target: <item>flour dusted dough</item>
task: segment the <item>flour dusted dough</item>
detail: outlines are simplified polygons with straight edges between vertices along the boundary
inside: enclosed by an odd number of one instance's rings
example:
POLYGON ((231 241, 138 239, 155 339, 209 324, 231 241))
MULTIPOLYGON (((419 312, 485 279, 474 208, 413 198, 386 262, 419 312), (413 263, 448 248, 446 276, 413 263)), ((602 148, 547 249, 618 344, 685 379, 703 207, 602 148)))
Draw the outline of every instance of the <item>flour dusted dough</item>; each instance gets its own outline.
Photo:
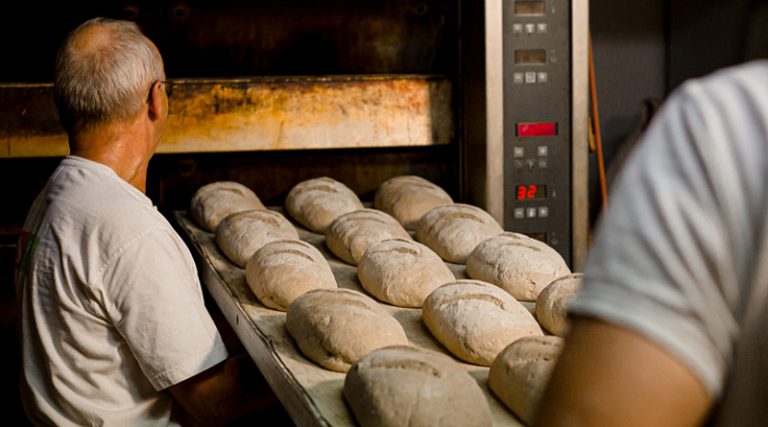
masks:
POLYGON ((444 284, 455 280, 454 275, 437 254, 424 245, 410 240, 394 239, 384 241, 371 246, 366 250, 358 265, 358 276, 364 289, 380 300, 401 307, 421 307, 425 298, 435 289, 444 284))
POLYGON ((384 212, 372 209, 363 209, 348 213, 336 218, 328 229, 326 237, 326 245, 336 256, 348 263, 356 265, 362 257, 366 249, 372 245, 387 240, 397 238, 412 240, 407 231, 393 218, 384 212))
POLYGON ((209 231, 214 232, 220 221, 230 214, 242 211, 256 209, 265 209, 263 204, 252 190, 242 184, 231 181, 222 181, 205 185, 199 188, 192 197, 190 209, 191 215, 198 225, 209 231))
POLYGON ((304 181, 294 186, 289 192, 286 198, 285 207, 291 217, 310 230, 324 234, 333 220, 343 214, 364 208, 356 194, 345 185, 329 177, 321 177, 304 181))
POLYGON ((468 275, 473 278, 495 284, 508 292, 518 300, 527 301, 535 301, 541 290, 555 279, 571 273, 569 268, 560 254, 548 245, 540 241, 521 234, 508 232, 484 241, 477 246, 466 260, 466 270, 468 275))
POLYGON ((557 279, 545 287, 539 295, 536 301, 535 308, 536 317, 539 322, 545 329, 558 336, 564 336, 568 329, 567 306, 570 301, 575 295, 580 288, 583 280, 583 273, 574 273, 557 279))
POLYGON ((512 343, 500 353, 491 366, 488 377, 489 387, 499 399, 526 423, 530 424, 536 408, 545 390, 553 369, 563 345, 563 339, 555 336, 537 336, 522 338, 512 343))
POLYGON ((408 342, 403 328, 392 315, 372 299, 359 292, 346 289, 320 289, 310 291, 299 297, 289 306, 286 317, 286 328, 305 356, 327 369, 342 372, 346 372, 354 362, 375 349, 391 345, 404 345, 408 342))
POLYGON ((416 239, 431 248, 446 261, 456 263, 463 263, 475 247, 484 240, 497 235, 504 231, 491 215, 477 207, 464 204, 452 204, 437 207, 430 210, 418 221, 416 228, 416 239))
POLYGON ((278 212, 267 210, 250 210, 232 214, 223 219, 216 229, 215 240, 222 252, 233 262, 241 267, 245 267, 247 262, 256 251, 266 244, 276 240, 299 239, 298 234, 294 226, 278 212))
POLYGON ((305 242, 298 240, 282 240, 269 243, 258 250, 248 261, 246 265, 246 280, 250 288, 256 296, 265 306, 286 312, 291 302, 308 291, 315 289, 328 288, 336 288, 337 284, 329 264, 317 248, 305 242))
POLYGON ((492 426, 491 415, 487 400, 475 379, 448 356, 432 351, 406 346, 390 346, 373 351, 356 362, 346 375, 343 394, 359 424, 365 426, 398 427, 404 426, 417 427, 453 427, 492 426))
POLYGON ((459 280, 439 287, 428 296, 423 305, 423 320, 434 337, 456 356, 466 361, 480 365, 489 366, 496 356, 509 344, 517 339, 526 336, 544 334, 531 313, 520 303, 503 290, 491 284, 475 280, 459 280))
POLYGON ((418 220, 427 212, 435 207, 453 203, 452 198, 442 188, 423 178, 411 175, 405 175, 392 178, 381 184, 377 190, 374 200, 374 207, 391 215, 407 229, 414 229, 418 220))

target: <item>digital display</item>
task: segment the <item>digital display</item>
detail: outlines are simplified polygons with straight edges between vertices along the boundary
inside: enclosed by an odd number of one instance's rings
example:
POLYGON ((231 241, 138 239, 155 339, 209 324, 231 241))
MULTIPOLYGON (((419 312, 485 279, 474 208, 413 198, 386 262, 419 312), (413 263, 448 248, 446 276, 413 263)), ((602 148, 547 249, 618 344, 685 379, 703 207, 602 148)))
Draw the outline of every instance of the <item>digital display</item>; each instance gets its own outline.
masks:
POLYGON ((536 137, 557 136, 558 132, 558 126, 556 122, 522 122, 516 124, 516 135, 520 137, 536 137))
POLYGON ((519 185, 515 187, 516 195, 516 200, 540 200, 546 198, 546 194, 547 186, 545 185, 530 184, 528 185, 519 185))
POLYGON ((516 1, 514 5, 514 14, 520 16, 541 16, 545 14, 545 1, 516 1))
POLYGON ((514 53, 514 61, 516 65, 539 65, 546 64, 546 50, 542 49, 517 49, 514 53))

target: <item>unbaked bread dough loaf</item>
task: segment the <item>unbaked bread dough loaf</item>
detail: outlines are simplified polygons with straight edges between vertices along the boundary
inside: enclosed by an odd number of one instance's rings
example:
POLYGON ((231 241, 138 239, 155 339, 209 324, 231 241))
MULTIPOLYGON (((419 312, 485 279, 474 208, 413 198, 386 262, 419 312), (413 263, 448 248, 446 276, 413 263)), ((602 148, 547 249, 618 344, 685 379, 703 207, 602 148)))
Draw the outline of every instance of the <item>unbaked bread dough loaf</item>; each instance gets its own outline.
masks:
POLYGON ((286 312, 291 302, 308 291, 315 289, 330 288, 336 288, 337 284, 332 271, 326 260, 317 248, 301 240, 282 240, 269 243, 260 248, 248 261, 246 265, 246 280, 250 288, 256 296, 265 306, 286 312))
POLYGON ((488 378, 489 386, 496 396, 526 424, 530 424, 536 408, 545 390, 555 364, 563 346, 563 339, 555 336, 538 336, 522 338, 514 342, 502 351, 494 361, 490 369, 488 378))
POLYGON ((533 316, 523 305, 501 289, 491 284, 474 280, 459 280, 439 287, 428 296, 423 305, 423 320, 434 337, 444 345, 451 353, 468 362, 480 365, 489 366, 494 359, 508 344, 524 336, 539 335, 544 334, 533 316))
POLYGON ((431 182, 418 176, 406 175, 392 178, 379 185, 374 198, 374 207, 390 214, 407 229, 414 229, 418 220, 428 211, 435 207, 453 203, 452 198, 443 189, 431 182))
POLYGON ((581 287, 583 277, 583 273, 573 273, 557 279, 544 288, 537 298, 535 306, 535 311, 536 317, 540 324, 550 332, 558 336, 564 336, 568 329, 567 306, 570 301, 581 287))
POLYGON ((522 234, 507 232, 484 241, 477 246, 466 260, 466 272, 472 278, 495 284, 508 292, 515 298, 522 301, 535 301, 542 289, 554 280, 571 272, 561 255, 547 244, 522 234))
POLYGON ((455 276, 438 255, 424 245, 411 240, 393 239, 381 242, 371 246, 365 251, 357 267, 358 277, 364 289, 378 299, 396 306, 405 307, 421 307, 425 298, 435 289, 444 284, 455 280, 455 276))
POLYGON ((337 288, 312 290, 299 297, 289 306, 286 317, 286 328, 305 356, 327 369, 342 372, 346 372, 354 362, 375 349, 391 345, 404 345, 408 343, 404 330, 398 321, 374 300, 357 291, 337 288))
POLYGON ((252 190, 242 184, 231 181, 220 181, 201 186, 192 197, 190 209, 192 217, 198 225, 209 231, 214 232, 220 221, 230 214, 246 210, 265 209, 264 205, 252 190))
POLYGON ((359 424, 363 426, 398 427, 406 426, 415 427, 450 427, 491 426, 492 420, 487 400, 477 382, 468 372, 447 356, 433 351, 407 346, 390 346, 373 351, 356 362, 347 374, 344 383, 343 394, 359 424))
POLYGON ((347 213, 337 218, 328 229, 326 236, 326 245, 337 257, 350 264, 356 265, 362 257, 366 249, 372 245, 387 240, 397 238, 412 240, 407 231, 393 218, 384 212, 372 209, 363 209, 347 213))
POLYGON ((333 220, 343 214, 364 208, 357 195, 344 184, 328 177, 321 177, 304 181, 294 186, 289 192, 286 198, 285 205, 287 211, 292 218, 310 230, 324 234, 333 220))
POLYGON ((452 204, 433 208, 421 217, 416 226, 416 239, 431 248, 446 261, 456 263, 463 263, 475 247, 484 240, 502 233, 503 229, 490 214, 477 207, 464 204, 452 204))
POLYGON ((256 251, 268 243, 278 240, 299 239, 298 233, 293 225, 279 213, 271 210, 250 210, 232 214, 224 218, 216 229, 215 240, 221 250, 232 262, 241 267, 245 267, 247 262, 256 251))

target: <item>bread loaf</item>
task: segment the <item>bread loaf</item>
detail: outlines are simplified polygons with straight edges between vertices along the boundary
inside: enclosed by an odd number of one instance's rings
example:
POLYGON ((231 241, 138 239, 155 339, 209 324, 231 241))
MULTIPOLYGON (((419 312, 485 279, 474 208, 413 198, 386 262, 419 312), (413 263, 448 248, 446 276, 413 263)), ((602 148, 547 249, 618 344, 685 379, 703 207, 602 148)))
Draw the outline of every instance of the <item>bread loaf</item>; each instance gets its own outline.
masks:
POLYGON ((499 352, 512 342, 524 336, 544 334, 533 316, 521 303, 515 300, 507 293, 494 285, 474 280, 459 280, 439 287, 428 296, 423 305, 423 320, 434 337, 444 345, 451 353, 468 362, 480 365, 489 366, 499 352))
POLYGON ((540 241, 518 233, 507 232, 484 241, 477 246, 466 260, 466 271, 471 278, 495 284, 508 292, 515 298, 522 301, 535 301, 541 290, 556 278, 570 274, 570 270, 561 255, 551 247, 540 241))
POLYGON ((214 232, 220 221, 230 214, 246 210, 265 209, 262 203, 253 191, 240 183, 229 181, 222 181, 205 185, 199 188, 193 196, 191 200, 190 212, 192 217, 198 225, 208 231, 214 232))
POLYGON ((328 288, 336 288, 337 284, 332 271, 326 260, 317 248, 305 242, 298 240, 282 240, 268 243, 254 253, 247 263, 246 268, 246 280, 250 288, 256 296, 265 306, 286 312, 291 302, 308 291, 315 289, 328 288))
POLYGON ((435 289, 441 285, 455 280, 453 273, 437 255, 426 246, 411 240, 394 239, 381 242, 371 246, 365 251, 357 267, 358 277, 364 289, 378 299, 396 306, 405 307, 421 307, 425 298, 435 289))
POLYGON ((404 330, 393 316, 372 299, 359 292, 346 289, 320 289, 307 292, 293 301, 288 308, 286 319, 287 330, 296 342, 302 353, 310 359, 327 369, 345 373, 353 363, 363 356, 376 349, 390 345, 404 345, 408 343, 404 330))
POLYGON ((552 333, 558 336, 564 336, 568 329, 567 306, 570 301, 575 295, 580 287, 583 279, 583 273, 573 273, 557 279, 545 287, 539 295, 536 301, 535 308, 536 318, 543 327, 552 333))
POLYGON ((374 244, 387 240, 397 238, 412 240, 407 232, 394 218, 383 212, 372 209, 363 209, 344 214, 333 221, 326 235, 326 245, 337 257, 350 264, 356 265, 368 247, 374 244))
POLYGON ((474 378, 448 356, 432 351, 406 346, 390 346, 373 351, 356 362, 345 376, 343 394, 359 424, 363 426, 398 427, 404 426, 417 427, 451 427, 490 426, 492 422, 490 410, 485 396, 474 378))
POLYGON ((452 204, 433 208, 421 217, 416 226, 416 239, 431 248, 446 261, 456 263, 464 263, 467 257, 478 244, 487 239, 503 232, 501 227, 490 214, 477 207, 464 204, 452 204))
POLYGON ((343 214, 364 208, 356 194, 345 185, 329 177, 321 177, 304 181, 294 186, 289 192, 286 198, 285 207, 290 216, 302 225, 315 232, 324 233, 333 220, 343 214))
POLYGON ((294 226, 278 212, 267 210, 250 210, 232 214, 224 218, 216 229, 215 240, 221 250, 232 262, 241 267, 245 267, 247 262, 256 251, 266 244, 276 240, 299 239, 298 234, 294 226))
POLYGON ((392 178, 381 184, 376 192, 374 200, 374 207, 391 215, 402 225, 407 229, 414 229, 418 220, 428 211, 435 207, 453 203, 452 198, 442 188, 419 176, 407 175, 392 178))
POLYGON ((490 369, 488 378, 489 386, 496 396, 526 424, 530 424, 536 408, 545 390, 549 379, 563 345, 563 339, 555 336, 538 336, 522 338, 512 343, 501 352, 494 361, 490 369))

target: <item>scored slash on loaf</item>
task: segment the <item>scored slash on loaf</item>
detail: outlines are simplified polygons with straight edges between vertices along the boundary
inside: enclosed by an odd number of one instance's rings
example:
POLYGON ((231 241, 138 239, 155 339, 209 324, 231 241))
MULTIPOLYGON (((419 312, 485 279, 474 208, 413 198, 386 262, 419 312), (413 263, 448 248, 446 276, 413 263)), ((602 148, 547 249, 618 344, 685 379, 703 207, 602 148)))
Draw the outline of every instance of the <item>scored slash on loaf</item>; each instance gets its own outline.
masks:
POLYGON ((434 337, 456 356, 468 362, 488 367, 499 352, 516 339, 526 336, 543 334, 542 330, 530 312, 506 292, 494 285, 476 280, 458 280, 439 287, 428 296, 423 305, 423 320, 434 337))
POLYGON ((328 177, 320 177, 301 182, 293 187, 289 192, 285 201, 285 207, 290 216, 302 225, 310 230, 320 233, 325 233, 330 224, 338 217, 346 213, 361 209, 363 209, 363 205, 356 194, 344 184, 328 177))
POLYGON ((265 209, 264 205, 252 190, 242 184, 231 181, 221 181, 208 184, 201 187, 196 191, 191 200, 190 209, 192 218, 203 228, 208 231, 214 232, 220 221, 230 214, 246 210, 265 209))
POLYGON ((326 369, 342 372, 346 372, 354 362, 375 349, 391 345, 404 345, 408 343, 404 330, 398 321, 375 301, 359 292, 346 289, 318 289, 306 293, 294 300, 288 308, 286 319, 286 328, 304 355, 326 369))
POLYGON ((443 189, 422 177, 410 175, 392 177, 380 185, 376 192, 374 199, 374 207, 391 215, 402 225, 407 229, 415 229, 417 221, 427 212, 435 207, 453 203, 452 198, 443 189))
POLYGON ((234 213, 224 218, 216 229, 215 238, 217 243, 224 254, 238 266, 245 267, 247 262, 256 251, 266 244, 276 240, 299 239, 298 234, 294 226, 278 212, 267 210, 250 210, 234 213))
POLYGON ((516 299, 523 301, 535 301, 542 289, 554 280, 571 272, 561 255, 545 243, 522 234, 507 232, 483 241, 474 249, 466 260, 466 271, 471 278, 495 284, 505 290, 516 299))
POLYGON ((386 213, 372 209, 361 209, 343 215, 334 220, 328 230, 326 237, 326 246, 338 257, 349 264, 356 265, 362 257, 365 251, 372 245, 387 240, 398 238, 408 240, 412 240, 409 234, 396 220, 386 213))
POLYGON ((396 427, 406 426, 415 427, 482 427, 491 426, 492 420, 487 400, 475 379, 448 356, 433 351, 407 346, 390 346, 373 351, 356 362, 347 374, 344 383, 343 394, 358 422, 363 426, 396 427))
POLYGON ((416 239, 431 248, 444 260, 454 263, 464 263, 474 248, 484 240, 502 233, 503 229, 490 214, 479 208, 471 205, 457 203, 434 208, 422 216, 416 226, 416 239))

